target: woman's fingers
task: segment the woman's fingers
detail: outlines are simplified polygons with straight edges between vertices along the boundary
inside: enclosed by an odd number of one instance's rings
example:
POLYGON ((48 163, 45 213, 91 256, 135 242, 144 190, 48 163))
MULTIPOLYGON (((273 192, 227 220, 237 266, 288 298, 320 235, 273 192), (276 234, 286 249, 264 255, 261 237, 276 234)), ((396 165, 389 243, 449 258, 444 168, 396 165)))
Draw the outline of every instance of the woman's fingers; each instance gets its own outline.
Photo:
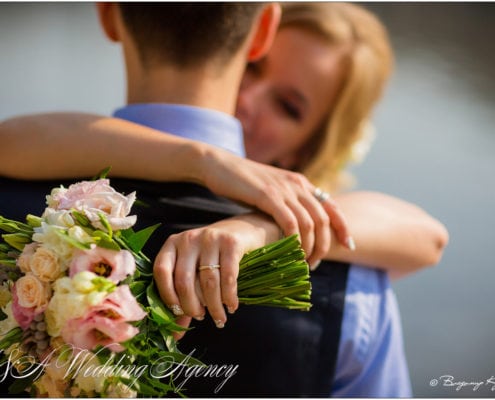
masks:
POLYGON ((179 316, 185 314, 201 320, 205 312, 195 288, 196 270, 198 259, 199 247, 196 242, 196 235, 194 231, 188 231, 180 234, 170 236, 164 244, 157 256, 154 266, 154 273, 160 295, 165 304, 170 308, 175 315, 179 316))
POLYGON ((175 237, 171 235, 161 248, 155 260, 154 267, 154 276, 160 296, 165 304, 176 316, 180 316, 184 314, 179 298, 175 290, 173 275, 174 271, 177 251, 175 241, 175 237))
POLYGON ((322 203, 330 218, 331 226, 335 232, 339 243, 348 248, 349 250, 354 251, 355 247, 354 241, 349 231, 345 216, 338 206, 334 199, 329 196, 322 203))
POLYGON ((200 320, 204 318, 205 306, 218 328, 224 327, 227 320, 225 306, 231 314, 238 308, 237 285, 238 269, 240 261, 244 253, 243 248, 229 229, 219 229, 205 227, 170 236, 161 249, 155 261, 154 270, 155 277, 160 295, 165 304, 178 316, 191 316, 200 320))

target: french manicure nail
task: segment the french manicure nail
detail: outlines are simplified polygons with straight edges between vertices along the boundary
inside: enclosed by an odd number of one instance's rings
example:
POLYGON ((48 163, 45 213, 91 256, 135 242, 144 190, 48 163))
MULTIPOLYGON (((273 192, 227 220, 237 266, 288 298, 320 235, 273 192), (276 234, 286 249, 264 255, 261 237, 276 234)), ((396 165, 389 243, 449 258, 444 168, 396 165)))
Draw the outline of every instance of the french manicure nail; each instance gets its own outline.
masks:
POLYGON ((309 267, 311 271, 313 271, 317 269, 321 262, 322 261, 317 261, 319 262, 314 263, 309 267))
POLYGON ((228 313, 230 314, 234 314, 235 310, 235 308, 233 307, 228 306, 227 309, 228 313))
POLYGON ((216 320, 214 321, 216 326, 216 327, 220 329, 223 328, 224 328, 225 325, 223 321, 221 320, 216 320))
POLYGON ((348 246, 349 250, 354 251, 356 250, 356 246, 354 240, 351 236, 348 236, 347 241, 347 248, 348 246))
POLYGON ((194 319, 198 321, 200 321, 204 320, 205 316, 204 318, 204 315, 198 315, 200 316, 195 316, 194 319))
POLYGON ((181 305, 176 304, 173 304, 169 306, 170 309, 175 316, 181 316, 185 314, 180 306, 181 305))

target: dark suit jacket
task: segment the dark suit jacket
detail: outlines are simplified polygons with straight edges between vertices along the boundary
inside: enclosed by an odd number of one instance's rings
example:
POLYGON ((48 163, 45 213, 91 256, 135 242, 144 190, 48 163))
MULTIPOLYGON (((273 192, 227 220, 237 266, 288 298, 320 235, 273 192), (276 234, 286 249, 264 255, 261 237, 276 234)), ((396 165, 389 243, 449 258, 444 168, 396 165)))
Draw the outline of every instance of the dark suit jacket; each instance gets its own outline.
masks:
MULTIPOLYGON (((184 353, 192 353, 211 368, 198 376, 186 378, 186 370, 176 376, 174 381, 177 386, 184 382, 184 395, 192 397, 210 397, 214 396, 243 397, 328 397, 330 393, 338 351, 348 269, 348 264, 325 262, 312 274, 313 293, 312 298, 313 307, 310 312, 305 312, 258 306, 242 306, 235 314, 229 316, 225 329, 217 329, 209 317, 199 323, 193 322, 194 328, 180 341, 179 346, 184 353), (228 365, 236 367, 234 376, 226 379, 228 365)), ((229 201, 216 197, 206 189, 197 185, 182 183, 158 183, 134 180, 112 179, 112 186, 125 193, 136 190, 138 199, 146 203, 146 207, 137 207, 132 211, 138 215, 137 229, 161 222, 162 226, 154 234, 144 250, 152 260, 169 234, 195 227, 205 225, 247 210, 229 201)), ((4 179, 0 179, 0 215, 20 219, 28 212, 39 215, 44 208, 45 195, 61 182, 26 182, 4 179)))

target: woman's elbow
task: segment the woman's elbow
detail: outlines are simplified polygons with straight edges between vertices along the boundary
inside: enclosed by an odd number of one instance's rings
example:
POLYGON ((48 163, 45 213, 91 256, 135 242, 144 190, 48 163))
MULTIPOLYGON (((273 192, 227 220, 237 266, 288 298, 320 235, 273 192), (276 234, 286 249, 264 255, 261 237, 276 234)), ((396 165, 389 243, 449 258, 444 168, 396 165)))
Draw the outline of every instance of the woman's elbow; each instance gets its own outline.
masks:
POLYGON ((427 263, 424 267, 432 267, 440 263, 444 251, 449 241, 449 236, 448 231, 444 225, 437 221, 437 225, 435 230, 431 241, 432 245, 431 247, 430 256, 427 263))

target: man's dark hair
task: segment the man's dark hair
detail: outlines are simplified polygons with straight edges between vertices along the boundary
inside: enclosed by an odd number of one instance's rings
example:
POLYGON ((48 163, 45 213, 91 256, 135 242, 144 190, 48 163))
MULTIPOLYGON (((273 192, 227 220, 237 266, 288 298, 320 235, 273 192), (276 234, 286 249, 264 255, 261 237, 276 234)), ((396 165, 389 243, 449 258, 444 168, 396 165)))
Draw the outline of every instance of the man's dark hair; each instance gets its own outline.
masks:
POLYGON ((222 57, 220 61, 226 61, 238 50, 250 31, 254 19, 263 3, 134 3, 126 2, 119 4, 124 22, 138 49, 139 54, 144 65, 148 66, 154 63, 166 61, 182 67, 188 67, 205 61, 213 57, 222 57))

